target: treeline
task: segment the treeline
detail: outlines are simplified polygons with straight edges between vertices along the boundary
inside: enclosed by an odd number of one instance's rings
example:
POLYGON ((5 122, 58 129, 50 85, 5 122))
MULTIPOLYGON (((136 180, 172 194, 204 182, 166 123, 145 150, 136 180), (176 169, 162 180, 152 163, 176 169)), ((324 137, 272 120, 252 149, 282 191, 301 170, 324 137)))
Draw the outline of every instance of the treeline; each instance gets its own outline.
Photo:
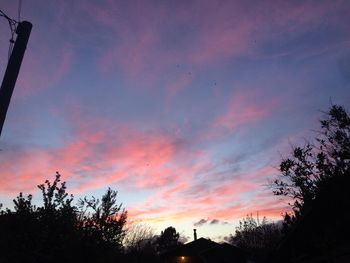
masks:
POLYGON ((95 198, 86 198, 79 200, 78 205, 73 205, 73 196, 66 193, 66 184, 60 182, 60 174, 57 172, 54 182, 47 181, 37 187, 42 191, 43 202, 42 206, 32 205, 32 195, 25 196, 21 193, 14 201, 14 211, 7 209, 0 214, 0 262, 71 262, 75 261, 96 262, 101 259, 105 262, 113 262, 121 253, 124 232, 123 228, 127 218, 127 212, 116 203, 117 192, 109 189, 100 200, 95 198))
POLYGON ((73 205, 74 197, 66 192, 66 183, 61 181, 61 174, 57 173, 52 183, 48 180, 38 186, 42 194, 42 206, 32 205, 32 195, 25 196, 21 193, 14 200, 14 209, 0 210, 0 262, 4 263, 11 262, 124 262, 157 262, 159 253, 164 250, 172 248, 180 244, 179 240, 180 236, 173 227, 169 227, 156 236, 150 229, 143 225, 136 225, 126 229, 127 211, 117 201, 117 191, 109 188, 100 200, 94 197, 79 199, 77 204, 73 205))

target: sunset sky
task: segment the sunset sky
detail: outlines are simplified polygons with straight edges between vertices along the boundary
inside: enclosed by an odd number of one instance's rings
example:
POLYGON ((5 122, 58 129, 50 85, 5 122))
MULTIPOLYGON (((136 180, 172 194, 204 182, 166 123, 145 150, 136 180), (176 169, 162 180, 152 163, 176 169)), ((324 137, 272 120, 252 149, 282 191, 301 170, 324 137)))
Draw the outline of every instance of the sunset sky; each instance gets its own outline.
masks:
MULTIPOLYGON (((288 155, 291 144, 301 144, 314 136, 322 110, 327 110, 332 103, 343 105, 349 110, 350 100, 350 1, 268 1, 160 0, 154 1, 22 0, 21 20, 28 20, 34 25, 0 140, 0 201, 6 207, 12 207, 12 200, 19 192, 34 193, 36 203, 41 197, 35 186, 47 179, 53 180, 55 172, 59 171, 68 186, 68 191, 78 197, 88 195, 101 196, 109 186, 119 191, 119 199, 129 212, 129 221, 144 222, 151 225, 157 232, 171 225, 185 236, 192 236, 192 228, 197 227, 198 236, 219 240, 233 232, 238 220, 249 213, 256 213, 274 220, 281 219, 281 213, 287 209, 287 201, 273 196, 268 184, 278 173, 277 168, 282 156, 288 155)), ((6 20, 0 16, 0 69, 2 78, 7 62, 10 31, 6 20)), ((0 9, 17 20, 18 1, 1 0, 0 9)))

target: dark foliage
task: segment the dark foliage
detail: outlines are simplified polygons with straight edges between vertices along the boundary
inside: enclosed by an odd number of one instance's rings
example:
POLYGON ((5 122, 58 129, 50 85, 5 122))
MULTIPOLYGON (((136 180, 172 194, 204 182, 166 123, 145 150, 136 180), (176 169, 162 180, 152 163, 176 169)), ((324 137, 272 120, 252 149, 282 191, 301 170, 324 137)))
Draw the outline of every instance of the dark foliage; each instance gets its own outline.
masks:
POLYGON ((290 196, 295 202, 291 204, 294 214, 285 214, 285 226, 292 225, 308 211, 312 205, 313 201, 319 195, 320 189, 327 185, 329 180, 334 177, 343 176, 349 171, 350 161, 350 117, 343 107, 339 106, 332 106, 324 118, 320 122, 321 128, 316 137, 314 142, 309 142, 303 147, 295 147, 290 157, 283 159, 280 165, 281 176, 273 182, 273 194, 281 196, 290 196))
POLYGON ((82 232, 85 240, 92 242, 97 242, 97 245, 101 245, 112 248, 116 250, 121 250, 122 246, 122 241, 124 236, 124 232, 123 228, 126 222, 127 212, 122 208, 122 204, 116 204, 117 192, 109 188, 100 200, 93 197, 89 199, 86 197, 79 202, 79 221, 80 223, 79 228, 82 232))
POLYGON ((125 231, 127 232, 123 242, 125 247, 126 252, 127 262, 156 262, 159 260, 156 249, 157 237, 150 226, 143 224, 133 224, 125 231))
POLYGON ((143 241, 141 245, 139 242, 137 249, 136 247, 134 247, 128 250, 127 251, 125 256, 127 260, 126 262, 134 263, 135 262, 139 263, 143 262, 144 263, 149 262, 151 263, 160 262, 160 259, 158 254, 157 253, 156 248, 156 244, 155 240, 144 240, 144 243, 143 241))
POLYGON ((178 233, 174 227, 170 226, 171 227, 167 227, 164 231, 161 231, 161 235, 158 237, 157 242, 157 248, 159 252, 167 251, 175 248, 181 244, 179 241, 180 234, 178 233))
POLYGON ((309 210, 292 225, 286 232, 285 238, 281 241, 279 247, 270 256, 269 262, 273 263, 282 262, 302 262, 306 263, 327 262, 350 262, 350 242, 349 238, 350 234, 350 227, 348 222, 350 217, 350 212, 348 208, 350 204, 350 193, 348 189, 350 184, 350 172, 341 176, 335 176, 329 179, 318 191, 317 197, 313 200, 312 205, 309 210))
POLYGON ((276 247, 282 236, 281 226, 275 223, 269 223, 265 217, 260 221, 258 217, 255 219, 252 215, 248 215, 243 219, 239 223, 239 227, 236 227, 235 235, 230 237, 230 243, 248 252, 254 260, 259 261, 264 260, 267 255, 276 247))
POLYGON ((73 197, 66 192, 66 184, 60 181, 60 174, 58 172, 53 183, 47 180, 44 184, 38 185, 43 197, 43 205, 39 207, 32 205, 32 195, 24 196, 21 192, 14 202, 14 212, 8 209, 0 214, 0 262, 115 262, 122 257, 120 250, 123 230, 127 215, 125 210, 121 210, 121 205, 116 205, 116 198, 117 192, 109 189, 103 197, 100 205, 98 198, 84 201, 92 211, 82 210, 72 205, 73 197))
POLYGON ((282 160, 280 168, 282 176, 274 182, 274 194, 292 197, 295 203, 291 204, 294 214, 285 214, 284 225, 285 238, 280 242, 279 248, 270 255, 268 262, 348 262, 350 258, 350 243, 349 239, 350 231, 348 220, 350 216, 348 209, 350 202, 350 194, 348 190, 350 183, 350 117, 343 107, 333 106, 321 121, 321 128, 316 137, 314 142, 308 144, 304 147, 297 147, 293 149, 291 157, 282 160))

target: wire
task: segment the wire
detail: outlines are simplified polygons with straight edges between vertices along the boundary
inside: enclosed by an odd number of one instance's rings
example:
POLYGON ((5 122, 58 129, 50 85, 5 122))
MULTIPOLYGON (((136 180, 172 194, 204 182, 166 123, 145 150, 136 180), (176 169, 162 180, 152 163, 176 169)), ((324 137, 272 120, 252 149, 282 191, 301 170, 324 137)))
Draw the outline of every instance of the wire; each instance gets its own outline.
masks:
POLYGON ((0 16, 1 16, 8 20, 9 23, 13 24, 17 24, 18 22, 16 20, 12 19, 9 17, 0 9, 0 16))
MULTIPOLYGON (((8 22, 9 24, 11 35, 9 48, 8 53, 8 59, 10 58, 12 51, 14 43, 15 43, 14 36, 15 35, 17 26, 19 22, 15 20, 10 18, 1 10, 0 11, 0 16, 4 17, 8 22)), ((19 15, 20 13, 20 7, 19 9, 19 15)))
POLYGON ((22 4, 22 0, 19 0, 18 3, 18 20, 16 21, 20 22, 21 20, 21 14, 22 4))

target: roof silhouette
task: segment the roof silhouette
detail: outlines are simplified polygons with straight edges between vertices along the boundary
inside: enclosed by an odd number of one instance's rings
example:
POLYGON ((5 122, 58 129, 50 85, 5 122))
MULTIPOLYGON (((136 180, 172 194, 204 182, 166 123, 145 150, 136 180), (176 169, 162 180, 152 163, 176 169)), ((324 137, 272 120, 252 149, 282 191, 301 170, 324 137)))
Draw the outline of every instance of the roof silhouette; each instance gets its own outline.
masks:
POLYGON ((205 259, 205 262, 227 263, 235 262, 236 263, 240 263, 247 262, 247 258, 250 256, 245 251, 239 248, 234 246, 227 243, 223 243, 216 246, 200 253, 201 257, 205 259))
POLYGON ((168 258, 184 257, 188 257, 192 258, 190 262, 213 262, 220 263, 233 262, 242 263, 247 261, 248 255, 246 252, 239 248, 234 246, 227 243, 220 244, 210 240, 204 238, 200 238, 195 240, 163 254, 163 257, 168 258))
POLYGON ((219 245, 219 244, 213 241, 203 238, 199 238, 199 239, 192 241, 177 248, 172 250, 165 253, 168 256, 197 256, 202 252, 209 249, 219 245))

